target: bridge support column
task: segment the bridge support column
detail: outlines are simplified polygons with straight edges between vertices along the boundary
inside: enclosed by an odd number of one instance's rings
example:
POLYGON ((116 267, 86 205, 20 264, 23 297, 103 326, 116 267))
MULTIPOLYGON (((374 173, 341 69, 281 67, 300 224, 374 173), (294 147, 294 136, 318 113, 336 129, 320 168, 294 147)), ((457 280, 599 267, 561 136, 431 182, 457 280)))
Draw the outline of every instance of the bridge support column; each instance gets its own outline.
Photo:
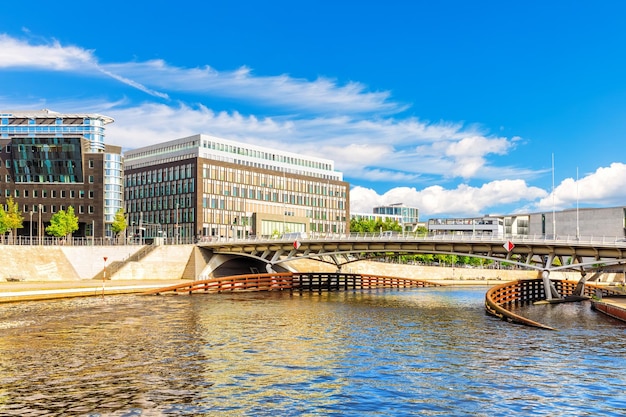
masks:
POLYGON ((585 271, 581 269, 581 277, 577 283, 576 287, 573 293, 574 296, 582 296, 584 293, 585 284, 587 280, 587 275, 585 271))
POLYGON ((562 297, 558 292, 556 288, 549 278, 550 274, 550 270, 543 270, 542 275, 543 282, 544 286, 544 291, 546 296, 546 300, 551 301, 549 300, 556 299, 561 299, 562 297))

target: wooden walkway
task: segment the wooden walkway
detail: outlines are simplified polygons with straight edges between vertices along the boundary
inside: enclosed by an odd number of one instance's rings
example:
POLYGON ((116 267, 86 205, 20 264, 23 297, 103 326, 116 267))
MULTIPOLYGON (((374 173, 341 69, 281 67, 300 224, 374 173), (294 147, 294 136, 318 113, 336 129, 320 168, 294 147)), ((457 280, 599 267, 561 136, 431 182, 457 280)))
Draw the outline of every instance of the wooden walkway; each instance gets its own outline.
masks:
POLYGON ((383 288, 410 288, 444 286, 440 284, 418 279, 361 274, 285 272, 284 273, 251 274, 231 276, 194 281, 146 291, 143 295, 178 294, 209 293, 217 293, 239 291, 278 291, 282 290, 297 291, 317 291, 364 290, 383 288))

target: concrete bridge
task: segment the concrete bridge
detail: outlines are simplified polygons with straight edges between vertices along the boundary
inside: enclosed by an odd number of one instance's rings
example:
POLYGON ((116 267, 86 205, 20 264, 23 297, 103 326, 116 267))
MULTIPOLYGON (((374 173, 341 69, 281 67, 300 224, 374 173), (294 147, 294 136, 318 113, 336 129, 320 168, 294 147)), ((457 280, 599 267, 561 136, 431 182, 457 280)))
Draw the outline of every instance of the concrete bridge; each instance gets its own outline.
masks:
POLYGON ((387 255, 422 254, 445 254, 475 257, 503 262, 525 268, 541 271, 546 300, 561 300, 563 296, 550 279, 550 271, 571 270, 580 272, 581 277, 574 295, 582 295, 585 282, 594 273, 611 268, 617 270, 626 263, 626 242, 615 237, 572 237, 568 236, 551 239, 541 236, 513 236, 509 237, 458 235, 412 236, 377 234, 352 234, 348 235, 326 235, 299 237, 295 240, 292 236, 274 239, 221 239, 197 243, 200 248, 224 259, 249 259, 265 265, 266 273, 274 272, 276 267, 297 259, 311 259, 332 264, 340 271, 343 266, 356 261, 387 255))

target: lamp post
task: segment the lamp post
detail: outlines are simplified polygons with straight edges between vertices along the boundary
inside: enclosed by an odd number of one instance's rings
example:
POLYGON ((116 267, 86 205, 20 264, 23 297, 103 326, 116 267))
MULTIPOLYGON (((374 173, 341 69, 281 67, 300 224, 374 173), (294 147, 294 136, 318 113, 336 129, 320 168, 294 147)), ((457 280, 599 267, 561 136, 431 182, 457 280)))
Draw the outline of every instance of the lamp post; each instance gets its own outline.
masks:
POLYGON ((30 216, 30 224, 29 222, 30 230, 30 234, 29 245, 32 245, 33 233, 33 227, 32 229, 33 216, 34 212, 31 207, 30 216))
POLYGON ((42 243, 42 223, 41 214, 43 205, 39 203, 38 208, 38 244, 41 245, 42 243))
POLYGON ((102 296, 104 297, 105 284, 106 276, 106 262, 108 258, 107 257, 103 257, 104 263, 103 275, 102 290, 102 296))
POLYGON ((175 222, 175 244, 178 244, 179 240, 179 226, 178 222, 179 214, 179 205, 177 201, 176 205, 176 209, 175 214, 176 217, 175 222))

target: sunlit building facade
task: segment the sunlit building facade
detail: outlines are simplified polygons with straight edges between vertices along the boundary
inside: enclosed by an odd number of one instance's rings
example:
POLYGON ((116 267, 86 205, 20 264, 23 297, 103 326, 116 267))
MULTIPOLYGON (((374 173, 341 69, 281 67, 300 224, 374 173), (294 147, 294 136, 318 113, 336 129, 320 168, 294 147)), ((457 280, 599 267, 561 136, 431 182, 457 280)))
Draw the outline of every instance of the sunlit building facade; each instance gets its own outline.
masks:
POLYGON ((196 135, 125 152, 124 160, 126 209, 131 227, 145 231, 149 236, 159 232, 168 237, 187 241, 192 239, 239 238, 250 236, 268 237, 297 232, 317 234, 346 233, 349 229, 349 184, 343 180, 343 174, 335 170, 333 161, 224 139, 206 135, 196 135))
POLYGON ((123 169, 121 148, 105 144, 105 125, 113 122, 112 118, 103 115, 82 113, 62 114, 45 109, 34 111, 0 111, 0 202, 4 205, 10 196, 17 203, 25 220, 25 225, 17 234, 41 237, 53 214, 61 210, 67 210, 71 205, 79 219, 79 229, 73 237, 94 237, 99 238, 111 236, 111 224, 117 211, 123 207, 123 169))

